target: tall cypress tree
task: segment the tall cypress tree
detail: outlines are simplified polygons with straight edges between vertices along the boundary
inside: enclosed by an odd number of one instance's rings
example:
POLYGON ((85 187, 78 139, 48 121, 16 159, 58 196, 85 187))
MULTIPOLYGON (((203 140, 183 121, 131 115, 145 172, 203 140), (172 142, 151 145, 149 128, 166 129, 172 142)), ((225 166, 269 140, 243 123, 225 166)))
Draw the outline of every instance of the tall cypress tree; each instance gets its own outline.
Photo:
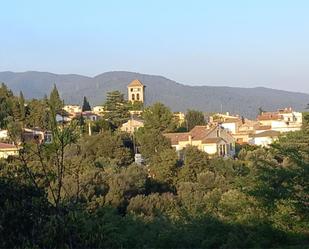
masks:
POLYGON ((20 91, 19 101, 20 115, 20 119, 23 123, 26 117, 26 112, 25 101, 22 91, 20 91))
POLYGON ((63 102, 60 97, 58 90, 55 84, 54 85, 52 92, 51 90, 49 101, 50 107, 54 109, 55 113, 57 113, 61 111, 63 107, 63 102))
POLYGON ((83 113, 85 111, 91 111, 91 107, 86 97, 84 96, 82 108, 83 113))

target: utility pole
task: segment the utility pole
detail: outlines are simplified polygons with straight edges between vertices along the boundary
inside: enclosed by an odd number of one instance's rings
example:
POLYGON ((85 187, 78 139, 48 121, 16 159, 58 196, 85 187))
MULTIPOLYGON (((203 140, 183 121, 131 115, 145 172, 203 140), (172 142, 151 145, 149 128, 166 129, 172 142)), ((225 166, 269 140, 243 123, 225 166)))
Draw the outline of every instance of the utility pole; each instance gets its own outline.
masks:
POLYGON ((88 133, 90 137, 92 134, 91 125, 91 121, 88 121, 88 133))

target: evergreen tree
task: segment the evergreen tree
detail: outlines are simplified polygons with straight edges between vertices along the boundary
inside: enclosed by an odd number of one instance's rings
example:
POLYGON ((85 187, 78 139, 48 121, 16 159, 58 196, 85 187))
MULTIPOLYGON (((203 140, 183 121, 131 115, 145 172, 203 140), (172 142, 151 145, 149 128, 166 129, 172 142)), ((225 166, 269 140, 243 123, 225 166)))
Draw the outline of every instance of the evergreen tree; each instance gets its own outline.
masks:
POLYGON ((20 119, 23 123, 25 120, 26 116, 26 112, 25 101, 22 91, 20 91, 19 101, 20 115, 20 119))
POLYGON ((58 90, 55 84, 54 85, 53 89, 50 94, 49 103, 50 107, 54 109, 55 113, 56 114, 62 110, 63 106, 63 102, 60 97, 58 90))
POLYGON ((7 119, 10 117, 13 117, 14 103, 14 98, 15 98, 11 90, 10 91, 4 83, 2 83, 0 89, 0 129, 6 128, 7 123, 7 119))
POLYGON ((106 112, 105 116, 111 123, 115 128, 126 122, 129 118, 129 110, 128 103, 125 99, 123 94, 118 91, 114 91, 112 92, 108 92, 106 101, 104 105, 104 108, 106 112))
POLYGON ((185 117, 186 121, 187 129, 190 130, 194 128, 195 126, 200 125, 204 125, 205 123, 205 121, 203 113, 200 111, 192 110, 188 110, 185 117))
POLYGON ((83 100, 82 111, 82 112, 87 111, 91 111, 91 107, 86 97, 84 96, 83 100))
POLYGON ((168 107, 164 106, 163 104, 158 102, 153 105, 145 110, 143 113, 144 125, 145 129, 149 130, 153 129, 162 132, 173 131, 176 127, 176 125, 173 119, 173 114, 168 107))

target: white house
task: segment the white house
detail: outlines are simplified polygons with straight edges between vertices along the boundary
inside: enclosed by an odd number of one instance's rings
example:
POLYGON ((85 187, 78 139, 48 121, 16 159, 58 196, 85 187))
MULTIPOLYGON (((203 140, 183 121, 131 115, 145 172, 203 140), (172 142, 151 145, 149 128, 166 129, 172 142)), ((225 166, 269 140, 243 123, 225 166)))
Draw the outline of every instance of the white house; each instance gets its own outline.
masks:
POLYGON ((256 134, 251 135, 249 142, 250 144, 265 147, 267 147, 272 143, 277 140, 280 134, 280 132, 279 131, 269 130, 268 131, 264 131, 256 134))
POLYGON ((259 115, 257 119, 261 126, 270 126, 270 129, 275 131, 284 132, 297 131, 301 129, 302 125, 302 113, 293 111, 292 108, 287 108, 283 109, 280 109, 276 112, 265 112, 260 115, 259 115))
POLYGON ((104 113, 104 106, 95 106, 92 108, 92 112, 97 115, 103 115, 104 113))
POLYGON ((0 130, 0 141, 4 141, 9 139, 9 137, 8 130, 0 130))
POLYGON ((19 149, 21 149, 17 146, 12 144, 3 143, 0 143, 0 159, 6 159, 10 156, 18 156, 19 154, 19 149))
POLYGON ((66 105, 63 107, 63 111, 64 110, 70 114, 73 114, 82 112, 82 110, 81 106, 77 105, 66 105))

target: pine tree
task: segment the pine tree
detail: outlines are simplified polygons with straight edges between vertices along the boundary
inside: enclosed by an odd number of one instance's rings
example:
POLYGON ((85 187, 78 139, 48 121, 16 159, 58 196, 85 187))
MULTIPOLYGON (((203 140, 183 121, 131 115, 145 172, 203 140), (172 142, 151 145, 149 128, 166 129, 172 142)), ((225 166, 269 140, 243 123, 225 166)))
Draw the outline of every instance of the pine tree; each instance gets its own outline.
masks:
POLYGON ((26 117, 26 114, 25 101, 22 91, 20 91, 19 103, 20 111, 20 119, 23 123, 26 117))
POLYGON ((107 99, 104 105, 104 108, 106 111, 105 117, 109 120, 114 127, 119 127, 119 126, 127 121, 129 117, 129 112, 128 103, 125 99, 123 94, 118 91, 114 91, 112 92, 108 92, 107 95, 107 99))
POLYGON ((91 111, 91 107, 86 97, 84 96, 82 108, 83 113, 85 111, 91 111))
POLYGON ((62 110, 63 106, 63 102, 60 97, 58 90, 55 84, 54 83, 54 87, 50 94, 49 102, 50 106, 50 108, 53 108, 56 114, 60 111, 62 110))

